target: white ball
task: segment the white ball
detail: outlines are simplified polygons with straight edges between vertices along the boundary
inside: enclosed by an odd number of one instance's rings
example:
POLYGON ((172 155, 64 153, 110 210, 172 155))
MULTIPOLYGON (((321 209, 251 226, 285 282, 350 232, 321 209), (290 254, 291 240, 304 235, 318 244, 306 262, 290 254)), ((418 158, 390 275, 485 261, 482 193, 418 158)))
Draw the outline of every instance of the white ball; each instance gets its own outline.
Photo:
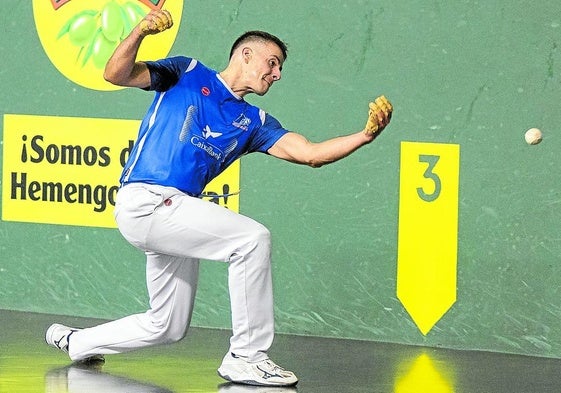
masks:
POLYGON ((525 141, 530 145, 534 145, 539 144, 542 140, 542 133, 540 129, 536 128, 531 128, 525 132, 525 141))

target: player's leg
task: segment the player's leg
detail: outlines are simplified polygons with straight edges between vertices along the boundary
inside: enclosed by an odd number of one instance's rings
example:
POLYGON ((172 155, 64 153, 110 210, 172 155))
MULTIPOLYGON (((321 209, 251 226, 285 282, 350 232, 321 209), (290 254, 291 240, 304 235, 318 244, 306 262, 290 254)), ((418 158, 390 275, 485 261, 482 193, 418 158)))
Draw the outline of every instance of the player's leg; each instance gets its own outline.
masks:
POLYGON ((150 299, 150 308, 147 312, 130 316, 93 327, 74 332, 71 336, 69 350, 69 354, 72 360, 80 360, 99 354, 112 354, 121 353, 153 345, 174 342, 183 338, 190 323, 197 286, 199 264, 198 260, 175 257, 147 252, 147 263, 146 268, 147 286, 150 299))
POLYGON ((230 349, 217 372, 224 378, 239 383, 267 385, 294 385, 298 380, 292 372, 284 370, 269 359, 267 352, 272 343, 274 334, 273 297, 270 259, 271 247, 270 233, 264 226, 249 218, 230 211, 220 206, 178 193, 165 196, 160 206, 154 211, 149 235, 145 237, 144 247, 163 253, 186 255, 202 259, 225 261, 229 263, 229 290, 231 302, 233 335, 230 341, 230 349), (173 231, 160 231, 156 228, 173 228, 173 231))
POLYGON ((186 256, 202 259, 229 262, 229 290, 232 312, 233 335, 231 339, 231 351, 254 361, 267 359, 266 353, 273 341, 274 331, 273 296, 270 259, 271 242, 270 233, 262 224, 210 202, 191 197, 177 191, 149 186, 151 192, 160 194, 161 204, 154 209, 145 233, 138 232, 138 225, 133 233, 123 233, 128 240, 139 247, 165 254, 186 256))

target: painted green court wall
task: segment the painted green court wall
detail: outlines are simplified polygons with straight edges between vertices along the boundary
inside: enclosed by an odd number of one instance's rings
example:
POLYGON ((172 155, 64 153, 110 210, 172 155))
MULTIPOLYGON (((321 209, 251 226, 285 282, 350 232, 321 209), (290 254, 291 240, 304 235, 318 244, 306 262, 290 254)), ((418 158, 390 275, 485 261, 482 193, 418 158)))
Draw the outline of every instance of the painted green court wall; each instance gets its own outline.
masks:
MULTIPOLYGON (((288 128, 298 131, 315 141, 360 130, 365 124, 368 100, 385 93, 396 109, 391 125, 375 142, 342 161, 319 169, 292 165, 258 153, 242 158, 240 211, 266 225, 273 234, 273 256, 277 331, 284 333, 358 339, 561 357, 561 136, 561 1, 549 0, 529 3, 521 0, 381 1, 353 0, 331 1, 196 0, 185 2, 179 33, 170 54, 188 54, 219 70, 225 66, 231 42, 245 30, 264 29, 281 36, 290 46, 282 80, 265 96, 248 99, 274 115, 288 128), (456 302, 425 337, 396 296, 401 142, 405 141, 460 145, 456 302), (540 127, 545 137, 540 145, 527 146, 523 133, 530 127, 540 127)), ((0 221, 0 308, 47 313, 112 318, 143 311, 147 306, 142 254, 124 241, 116 229, 0 221)), ((35 31, 31 1, 17 0, 3 3, 0 40, 2 93, 0 100, 1 113, 122 119, 141 119, 153 95, 134 89, 106 92, 84 88, 67 79, 49 61, 35 31)), ((225 264, 205 261, 202 265, 198 298, 193 322, 196 326, 228 328, 230 321, 225 264)))

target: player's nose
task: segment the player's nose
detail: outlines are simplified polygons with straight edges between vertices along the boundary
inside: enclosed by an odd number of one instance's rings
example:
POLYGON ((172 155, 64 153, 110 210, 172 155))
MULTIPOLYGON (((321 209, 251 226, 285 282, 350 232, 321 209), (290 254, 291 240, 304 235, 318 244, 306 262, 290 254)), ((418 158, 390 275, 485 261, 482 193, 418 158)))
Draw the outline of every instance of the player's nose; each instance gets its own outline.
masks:
POLYGON ((272 77, 273 81, 279 81, 281 79, 282 75, 280 69, 274 69, 272 73, 272 77))

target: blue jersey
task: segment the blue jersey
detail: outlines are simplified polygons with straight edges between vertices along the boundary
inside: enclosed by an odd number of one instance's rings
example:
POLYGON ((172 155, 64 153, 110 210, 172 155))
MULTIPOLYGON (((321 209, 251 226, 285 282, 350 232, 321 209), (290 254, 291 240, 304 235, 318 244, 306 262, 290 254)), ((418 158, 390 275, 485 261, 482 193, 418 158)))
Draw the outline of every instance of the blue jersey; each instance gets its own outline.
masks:
POLYGON ((155 98, 141 124, 136 142, 131 152, 120 179, 121 183, 142 182, 174 187, 191 195, 199 195, 208 183, 242 155, 252 152, 266 152, 282 136, 287 132, 275 118, 247 102, 233 92, 225 83, 217 72, 206 67, 195 59, 184 57, 173 57, 153 62, 146 62, 152 76, 150 89, 156 91, 155 98))

